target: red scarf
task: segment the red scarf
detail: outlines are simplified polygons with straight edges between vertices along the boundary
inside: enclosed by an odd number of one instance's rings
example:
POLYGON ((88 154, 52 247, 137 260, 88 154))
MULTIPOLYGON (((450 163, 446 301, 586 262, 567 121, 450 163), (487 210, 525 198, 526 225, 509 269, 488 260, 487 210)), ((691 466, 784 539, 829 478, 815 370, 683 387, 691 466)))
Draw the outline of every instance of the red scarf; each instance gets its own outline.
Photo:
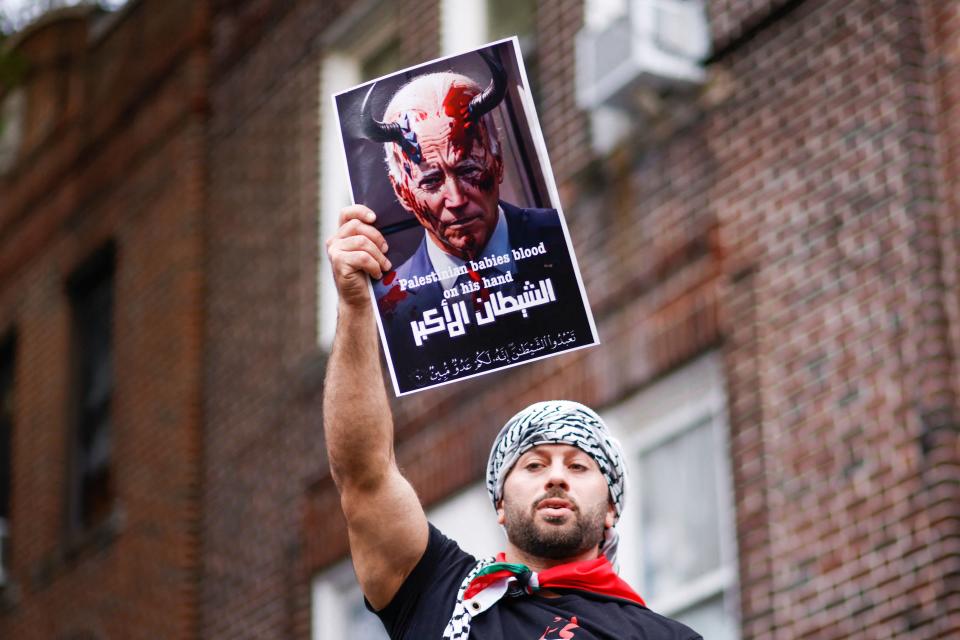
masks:
POLYGON ((534 572, 523 564, 505 563, 505 553, 497 554, 496 562, 482 569, 470 583, 464 593, 464 599, 471 598, 492 584, 506 578, 514 576, 527 593, 532 593, 541 589, 571 589, 633 602, 642 606, 646 606, 642 598, 623 580, 617 575, 607 558, 603 554, 592 560, 577 561, 555 566, 540 572, 534 572))

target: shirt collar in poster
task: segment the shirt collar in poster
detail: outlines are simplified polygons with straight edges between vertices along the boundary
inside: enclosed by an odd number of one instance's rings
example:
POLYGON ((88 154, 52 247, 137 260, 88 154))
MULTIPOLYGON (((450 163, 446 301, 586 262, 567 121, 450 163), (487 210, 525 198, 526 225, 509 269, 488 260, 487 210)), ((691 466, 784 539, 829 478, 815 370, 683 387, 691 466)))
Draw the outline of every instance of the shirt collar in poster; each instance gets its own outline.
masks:
MULTIPOLYGON (((512 254, 509 239, 507 222, 502 207, 498 207, 498 222, 484 250, 476 260, 480 261, 485 257, 493 257, 507 254, 509 261, 495 267, 502 273, 511 272, 516 273, 517 269, 512 254)), ((428 235, 426 239, 427 250, 434 272, 438 274, 443 273, 457 274, 467 262, 446 253, 437 246, 428 235)), ((445 290, 455 287, 458 278, 456 274, 439 280, 445 290)))

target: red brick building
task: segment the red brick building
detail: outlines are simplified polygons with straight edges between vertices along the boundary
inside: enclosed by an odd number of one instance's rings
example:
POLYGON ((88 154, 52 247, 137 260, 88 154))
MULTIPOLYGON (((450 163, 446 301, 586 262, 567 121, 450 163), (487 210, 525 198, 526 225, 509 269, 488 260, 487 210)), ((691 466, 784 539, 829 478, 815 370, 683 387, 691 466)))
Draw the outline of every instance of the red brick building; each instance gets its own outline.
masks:
POLYGON ((478 486, 492 436, 507 417, 529 401, 557 396, 585 401, 610 419, 629 452, 633 478, 624 523, 624 571, 656 609, 691 621, 708 638, 945 638, 960 633, 960 400, 960 182, 960 7, 932 0, 707 0, 709 52, 692 84, 639 73, 610 99, 577 101, 577 60, 611 28, 684 1, 338 2, 134 0, 115 13, 62 9, 12 37, 4 46, 27 63, 21 82, 0 92, 0 447, 0 638, 374 638, 346 564, 345 530, 324 455, 320 410, 332 307, 319 242, 345 198, 327 96, 343 85, 504 35, 520 33, 554 171, 602 342, 602 346, 396 400, 397 457, 433 518, 480 551, 499 543, 482 534, 494 518, 478 486))

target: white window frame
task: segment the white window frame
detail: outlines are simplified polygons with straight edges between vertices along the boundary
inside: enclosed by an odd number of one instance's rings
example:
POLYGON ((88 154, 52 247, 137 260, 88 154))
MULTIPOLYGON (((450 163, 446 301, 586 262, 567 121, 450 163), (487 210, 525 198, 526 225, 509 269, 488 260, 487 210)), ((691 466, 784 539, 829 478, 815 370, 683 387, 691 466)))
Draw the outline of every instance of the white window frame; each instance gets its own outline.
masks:
POLYGON ((337 294, 325 246, 325 240, 335 232, 340 209, 353 201, 346 170, 346 161, 332 95, 361 83, 361 70, 363 61, 368 59, 396 35, 396 22, 393 18, 395 6, 391 3, 375 4, 364 2, 345 15, 328 29, 322 39, 326 52, 321 62, 320 97, 320 172, 318 201, 320 206, 318 230, 317 333, 318 346, 328 350, 333 342, 337 313, 337 294))
POLYGON ((734 632, 739 633, 737 559, 731 470, 729 456, 725 396, 720 355, 712 352, 684 367, 604 413, 604 417, 622 444, 633 478, 629 474, 624 515, 618 527, 624 544, 620 544, 620 559, 621 575, 643 595, 653 610, 668 616, 673 616, 713 597, 722 596, 728 614, 734 622, 734 632), (716 569, 664 594, 648 598, 644 590, 643 561, 643 533, 640 518, 645 487, 640 487, 638 462, 644 454, 691 430, 702 427, 706 421, 710 423, 715 442, 719 444, 716 459, 716 484, 721 502, 719 511, 721 564, 716 569))
POLYGON ((440 0, 440 32, 441 56, 447 56, 474 49, 488 42, 489 30, 487 16, 487 0, 440 0))

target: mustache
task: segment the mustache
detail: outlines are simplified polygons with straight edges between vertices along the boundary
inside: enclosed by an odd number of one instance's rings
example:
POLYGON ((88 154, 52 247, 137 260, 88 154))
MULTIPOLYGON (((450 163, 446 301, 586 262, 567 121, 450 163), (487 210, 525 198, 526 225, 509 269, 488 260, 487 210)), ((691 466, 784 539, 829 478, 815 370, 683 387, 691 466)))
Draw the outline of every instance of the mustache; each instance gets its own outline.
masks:
POLYGON ((569 503, 573 511, 578 512, 579 510, 579 506, 574 499, 569 496, 565 491, 559 488, 555 488, 549 489, 546 492, 535 498, 532 504, 532 509, 536 510, 538 505, 543 501, 549 499, 561 499, 569 503))

